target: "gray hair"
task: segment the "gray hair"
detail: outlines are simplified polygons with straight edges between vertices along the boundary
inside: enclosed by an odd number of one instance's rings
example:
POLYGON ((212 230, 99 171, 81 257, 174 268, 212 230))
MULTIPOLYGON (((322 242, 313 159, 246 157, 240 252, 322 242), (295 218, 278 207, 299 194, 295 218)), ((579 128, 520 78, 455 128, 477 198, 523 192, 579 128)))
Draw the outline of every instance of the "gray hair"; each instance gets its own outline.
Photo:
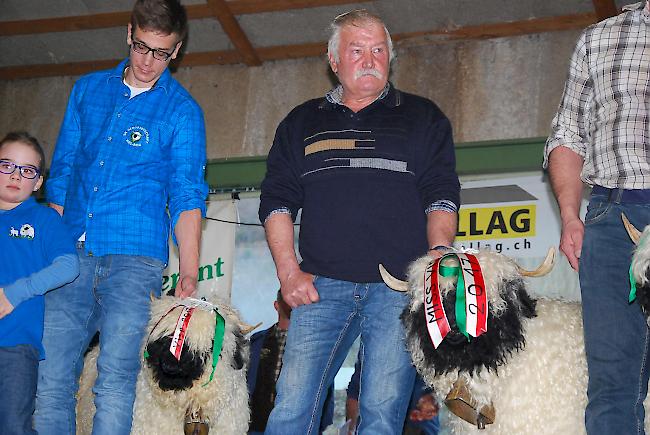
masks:
POLYGON ((388 30, 382 20, 379 16, 365 9, 357 9, 339 15, 334 19, 330 25, 330 37, 328 41, 328 56, 331 56, 335 62, 339 62, 339 55, 340 33, 342 28, 349 25, 356 26, 372 23, 381 25, 384 29, 386 36, 389 55, 389 60, 391 63, 396 56, 393 45, 392 39, 388 30))

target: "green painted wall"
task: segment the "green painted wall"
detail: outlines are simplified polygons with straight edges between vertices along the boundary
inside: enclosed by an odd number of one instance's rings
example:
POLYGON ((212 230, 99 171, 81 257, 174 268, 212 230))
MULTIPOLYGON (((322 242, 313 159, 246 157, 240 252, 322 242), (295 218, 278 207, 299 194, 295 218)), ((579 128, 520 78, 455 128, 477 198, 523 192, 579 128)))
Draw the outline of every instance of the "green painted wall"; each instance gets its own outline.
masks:
MULTIPOLYGON (((460 143, 456 143, 457 170, 460 175, 489 174, 540 170, 542 165, 544 145, 546 138, 538 138, 460 143)), ((221 159, 213 160, 208 163, 206 170, 206 178, 211 188, 217 191, 246 190, 258 189, 266 171, 266 157, 262 156, 252 157, 221 159)))

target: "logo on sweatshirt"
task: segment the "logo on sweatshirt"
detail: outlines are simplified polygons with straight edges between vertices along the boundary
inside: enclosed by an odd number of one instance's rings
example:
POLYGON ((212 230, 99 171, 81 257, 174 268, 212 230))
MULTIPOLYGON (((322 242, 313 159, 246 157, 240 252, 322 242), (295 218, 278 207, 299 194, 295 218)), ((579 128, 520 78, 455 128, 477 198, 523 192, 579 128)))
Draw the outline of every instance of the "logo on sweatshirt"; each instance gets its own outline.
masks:
POLYGON ((147 129, 141 126, 132 126, 127 129, 123 134, 127 143, 131 146, 136 147, 141 147, 143 143, 148 145, 149 141, 149 133, 147 129))
POLYGON ((34 229, 31 225, 26 223, 21 226, 19 230, 12 226, 10 229, 10 237, 16 238, 20 238, 33 239, 35 235, 34 229))

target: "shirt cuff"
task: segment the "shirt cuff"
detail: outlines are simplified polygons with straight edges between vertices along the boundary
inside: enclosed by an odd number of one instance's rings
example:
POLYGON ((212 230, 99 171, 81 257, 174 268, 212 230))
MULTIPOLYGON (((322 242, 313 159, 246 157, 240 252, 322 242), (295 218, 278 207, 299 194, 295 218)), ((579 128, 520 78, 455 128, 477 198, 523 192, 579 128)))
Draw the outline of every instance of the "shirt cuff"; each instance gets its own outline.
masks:
POLYGON ((276 214, 287 214, 291 215, 291 212, 289 208, 285 207, 282 207, 271 211, 266 217, 263 222, 263 224, 267 224, 266 223, 270 217, 276 214))
POLYGON ((457 213, 458 209, 455 203, 449 200, 438 200, 429 205, 425 210, 425 213, 428 214, 434 211, 442 211, 450 213, 457 213))

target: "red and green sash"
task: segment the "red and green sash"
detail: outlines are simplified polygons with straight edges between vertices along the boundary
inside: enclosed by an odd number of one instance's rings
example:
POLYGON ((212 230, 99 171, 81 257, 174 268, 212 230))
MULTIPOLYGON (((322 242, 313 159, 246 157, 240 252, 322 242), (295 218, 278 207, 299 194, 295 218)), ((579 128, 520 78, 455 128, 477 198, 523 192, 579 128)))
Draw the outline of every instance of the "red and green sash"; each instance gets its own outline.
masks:
POLYGON ((424 304, 425 320, 430 338, 436 349, 451 329, 444 308, 439 285, 440 277, 446 277, 457 276, 455 312, 458 329, 470 340, 470 336, 477 337, 487 331, 487 313, 488 307, 484 279, 479 262, 474 255, 463 253, 449 253, 430 263, 425 270, 424 283, 424 304), (452 256, 458 257, 460 265, 452 267, 440 265, 443 259, 452 256))

